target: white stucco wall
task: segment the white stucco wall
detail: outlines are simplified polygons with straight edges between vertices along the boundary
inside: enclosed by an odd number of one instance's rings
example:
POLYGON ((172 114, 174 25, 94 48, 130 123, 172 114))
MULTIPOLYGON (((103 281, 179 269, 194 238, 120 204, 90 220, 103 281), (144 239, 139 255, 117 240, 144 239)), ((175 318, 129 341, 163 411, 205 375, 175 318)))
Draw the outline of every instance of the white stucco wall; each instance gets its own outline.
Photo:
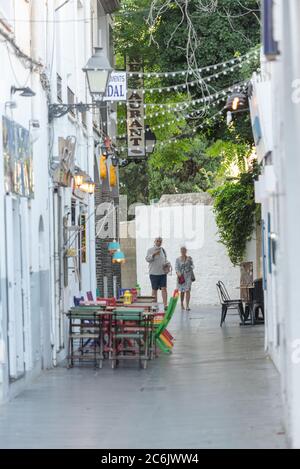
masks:
MULTIPOLYGON (((160 234, 164 239, 164 247, 171 263, 175 267, 175 260, 179 255, 181 246, 186 245, 189 250, 189 254, 193 257, 195 265, 195 275, 197 280, 193 287, 193 304, 211 305, 218 304, 218 298, 216 288, 217 280, 223 280, 233 298, 239 294, 238 288, 240 281, 240 269, 233 267, 227 255, 225 247, 219 241, 213 210, 210 205, 189 205, 182 206, 154 206, 140 207, 136 209, 137 276, 143 294, 151 294, 151 288, 148 271, 148 266, 145 260, 147 249, 153 246, 153 239, 160 234)), ((168 288, 171 293, 176 287, 176 273, 168 277, 168 288)))
MULTIPOLYGON (((16 18, 11 36, 21 50, 42 64, 44 73, 41 77, 37 71, 30 71, 28 64, 19 59, 13 46, 3 40, 0 44, 1 75, 0 80, 0 321, 0 403, 20 391, 27 382, 44 368, 53 366, 66 355, 67 331, 64 313, 73 302, 73 296, 96 290, 95 261, 94 198, 90 195, 85 207, 88 220, 86 237, 87 263, 82 265, 80 292, 78 279, 69 268, 69 285, 64 289, 63 278, 59 281, 58 267, 63 251, 57 243, 59 236, 63 243, 61 224, 64 216, 71 211, 71 188, 60 188, 61 213, 54 212, 53 191, 54 185, 50 174, 58 157, 58 137, 76 136, 76 164, 94 179, 94 146, 92 114, 88 112, 86 128, 82 123, 80 115, 75 118, 67 115, 48 123, 47 91, 42 85, 51 84, 49 91, 53 103, 57 103, 57 72, 62 78, 62 102, 67 103, 67 86, 71 87, 78 101, 86 102, 90 99, 84 74, 82 70, 92 52, 91 35, 91 22, 82 22, 81 18, 91 18, 90 1, 68 3, 55 14, 58 21, 46 23, 35 19, 54 18, 55 0, 44 2, 33 0, 29 2, 5 2, 23 4, 12 9, 7 18, 16 18), (34 181, 34 198, 30 200, 5 194, 4 187, 2 135, 2 115, 7 117, 31 131, 34 181), (30 86, 35 93, 34 97, 26 98, 17 93, 11 96, 11 85, 30 86), (31 120, 38 120, 40 127, 34 130, 30 125, 31 120), (63 22, 69 18, 79 18, 71 24, 63 22), (7 103, 13 100, 17 105, 12 109, 7 103), (18 378, 13 384, 9 382, 9 377, 18 378), (23 303, 19 308, 22 287, 23 303), (14 262, 22 267, 14 268, 14 262), (12 217, 15 212, 19 218, 12 217), (20 252, 15 246, 21 246, 20 252), (31 17, 32 21, 25 21, 31 17)), ((5 25, 1 23, 0 30, 7 32, 5 25)), ((77 206, 77 220, 79 212, 79 200, 77 206)))

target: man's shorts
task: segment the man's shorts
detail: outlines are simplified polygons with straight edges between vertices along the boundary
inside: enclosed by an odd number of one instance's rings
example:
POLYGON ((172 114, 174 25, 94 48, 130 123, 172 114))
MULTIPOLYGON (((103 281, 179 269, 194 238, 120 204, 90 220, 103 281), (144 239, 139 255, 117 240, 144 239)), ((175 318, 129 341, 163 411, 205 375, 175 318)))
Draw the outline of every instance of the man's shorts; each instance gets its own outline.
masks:
POLYGON ((152 288, 155 291, 160 290, 167 287, 167 275, 165 274, 163 275, 150 275, 150 277, 152 288))

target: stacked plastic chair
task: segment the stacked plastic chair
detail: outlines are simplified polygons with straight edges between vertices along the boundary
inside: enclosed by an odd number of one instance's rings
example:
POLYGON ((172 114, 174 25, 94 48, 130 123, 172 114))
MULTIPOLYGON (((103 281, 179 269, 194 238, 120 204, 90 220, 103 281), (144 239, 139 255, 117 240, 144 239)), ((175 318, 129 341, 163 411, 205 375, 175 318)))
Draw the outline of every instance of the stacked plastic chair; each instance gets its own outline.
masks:
POLYGON ((155 326, 156 330, 155 331, 155 336, 156 344, 162 352, 167 354, 171 353, 174 346, 174 337, 168 332, 167 328, 175 312, 179 297, 179 293, 176 289, 173 296, 170 300, 167 311, 164 315, 156 315, 155 326))

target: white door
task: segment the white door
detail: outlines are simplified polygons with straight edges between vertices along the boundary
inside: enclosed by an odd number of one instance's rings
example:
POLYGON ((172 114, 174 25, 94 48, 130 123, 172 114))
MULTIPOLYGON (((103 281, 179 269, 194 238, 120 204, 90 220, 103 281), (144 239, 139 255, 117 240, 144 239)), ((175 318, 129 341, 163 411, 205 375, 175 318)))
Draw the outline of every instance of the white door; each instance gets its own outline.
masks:
POLYGON ((21 230, 21 226, 19 204, 19 200, 8 196, 6 198, 6 240, 8 296, 8 342, 9 364, 9 374, 11 379, 16 379, 23 375, 25 370, 24 357, 24 318, 23 295, 22 269, 21 230))

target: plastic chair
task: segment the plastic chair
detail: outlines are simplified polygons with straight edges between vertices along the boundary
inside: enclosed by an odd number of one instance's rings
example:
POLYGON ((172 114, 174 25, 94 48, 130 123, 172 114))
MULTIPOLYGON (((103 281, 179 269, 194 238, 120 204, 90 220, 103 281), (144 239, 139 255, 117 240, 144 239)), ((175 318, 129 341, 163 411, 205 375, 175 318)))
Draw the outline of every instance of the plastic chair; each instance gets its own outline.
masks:
POLYGON ((163 318, 160 323, 156 326, 155 337, 157 346, 165 353, 170 353, 173 347, 173 341, 172 343, 173 338, 167 330, 167 326, 168 326, 173 316, 177 306, 179 295, 178 291, 176 290, 173 296, 169 302, 168 308, 163 318))

